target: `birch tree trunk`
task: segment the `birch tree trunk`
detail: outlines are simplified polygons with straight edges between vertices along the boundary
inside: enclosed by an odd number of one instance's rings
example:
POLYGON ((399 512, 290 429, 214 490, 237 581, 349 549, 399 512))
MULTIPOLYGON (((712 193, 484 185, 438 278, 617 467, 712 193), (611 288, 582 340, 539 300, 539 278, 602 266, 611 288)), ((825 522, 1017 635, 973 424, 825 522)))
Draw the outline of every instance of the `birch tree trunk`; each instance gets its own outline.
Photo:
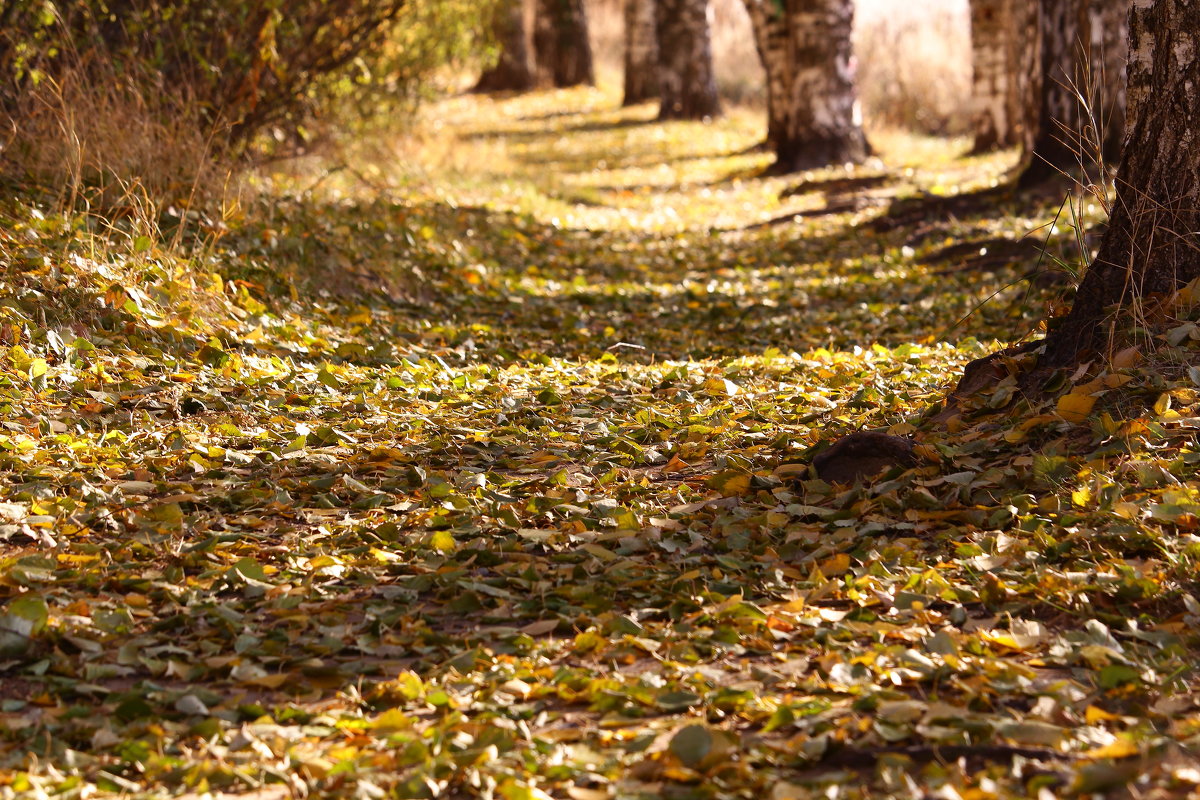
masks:
POLYGON ((626 0, 624 6, 625 42, 623 106, 638 104, 658 97, 658 51, 654 0, 626 0))
POLYGON ((1032 184, 1075 168, 1087 167, 1102 159, 1106 146, 1111 149, 1121 138, 1120 128, 1112 129, 1123 116, 1123 75, 1119 67, 1108 65, 1108 58, 1120 58, 1125 35, 1124 18, 1130 0, 1039 0, 1040 103, 1026 134, 1027 165, 1020 180, 1024 185, 1032 184))
POLYGON ((507 91, 527 91, 535 87, 536 77, 525 16, 525 5, 523 0, 506 0, 494 10, 493 34, 500 49, 499 59, 496 65, 484 72, 474 90, 480 92, 507 91))
POLYGON ((534 28, 534 45, 539 83, 562 88, 584 84, 591 85, 595 83, 592 53, 588 37, 588 28, 586 12, 582 0, 536 0, 536 8, 534 28))
POLYGON ((853 17, 853 0, 745 0, 755 35, 756 44, 767 75, 768 115, 768 140, 777 155, 776 170, 788 172, 835 164, 860 162, 870 153, 859 115, 853 74, 851 36, 853 17))
POLYGON ((659 96, 661 100, 659 119, 699 119, 718 116, 721 112, 713 65, 711 42, 711 26, 708 0, 654 0, 657 26, 659 96))
POLYGON ((1049 333, 1041 364, 1048 366, 1068 366, 1104 346, 1106 321, 1114 325, 1121 317, 1111 315, 1112 308, 1125 309, 1134 301, 1169 294, 1200 275, 1200 119, 1200 0, 1137 0, 1130 16, 1130 41, 1128 67, 1128 131, 1116 180, 1116 199, 1099 252, 1083 278, 1069 315, 1049 333))
POLYGON ((1037 46, 1037 40, 1025 27, 1035 19, 1028 11, 1030 0, 970 0, 971 37, 973 60, 973 153, 980 153, 1020 145, 1023 125, 1023 98, 1029 87, 1029 73, 1023 70, 1024 64, 1030 60, 1027 50, 1037 46))

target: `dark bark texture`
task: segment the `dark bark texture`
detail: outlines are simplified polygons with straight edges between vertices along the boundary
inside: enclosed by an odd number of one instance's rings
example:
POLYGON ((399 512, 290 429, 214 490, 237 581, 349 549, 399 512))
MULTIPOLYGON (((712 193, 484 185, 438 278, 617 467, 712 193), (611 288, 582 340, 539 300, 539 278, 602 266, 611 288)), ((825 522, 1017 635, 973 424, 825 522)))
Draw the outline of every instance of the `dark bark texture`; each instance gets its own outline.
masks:
POLYGON ((1200 104, 1200 0, 1138 0, 1131 14, 1128 96, 1128 133, 1116 180, 1116 197, 1108 227, 1097 255, 1081 282, 1070 313, 1048 336, 1041 364, 1049 367, 1070 365, 1101 348, 1106 340, 1106 323, 1116 323, 1117 311, 1135 301, 1168 295, 1200 275, 1200 126, 1197 115, 1200 104))
POLYGON ((708 0, 655 0, 658 49, 658 76, 660 104, 659 119, 701 119, 718 116, 721 112, 713 65, 708 0))
POLYGON ((591 85, 595 82, 592 52, 588 38, 588 25, 583 0, 536 0, 536 9, 534 29, 534 45, 539 83, 561 88, 582 85, 591 85))
POLYGON ((1030 108, 1025 143, 1028 164, 1020 180, 1027 185, 1116 156, 1122 137, 1124 113, 1124 75, 1120 66, 1125 57, 1127 0, 1039 0, 1036 44, 1040 64, 1036 105, 1030 108))
POLYGON ((626 0, 624 7, 625 39, 623 106, 635 105, 658 97, 658 51, 655 16, 655 0, 626 0))
POLYGON ((484 72, 474 90, 482 92, 509 91, 527 91, 535 88, 536 76, 525 16, 525 5, 523 0, 506 0, 495 8, 493 23, 493 34, 500 49, 499 59, 496 65, 484 72))
POLYGON ((756 44, 767 75, 768 113, 768 139, 777 156, 776 171, 789 172, 835 164, 861 162, 870 152, 858 112, 856 91, 853 76, 851 36, 854 12, 852 0, 744 0, 753 25, 756 44))

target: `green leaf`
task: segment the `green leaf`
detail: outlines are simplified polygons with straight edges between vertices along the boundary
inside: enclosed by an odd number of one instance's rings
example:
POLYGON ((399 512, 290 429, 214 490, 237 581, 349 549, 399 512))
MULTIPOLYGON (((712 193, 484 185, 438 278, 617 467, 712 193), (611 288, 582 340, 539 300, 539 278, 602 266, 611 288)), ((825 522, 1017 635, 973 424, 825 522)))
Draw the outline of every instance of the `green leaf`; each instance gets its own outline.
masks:
POLYGON ((49 616, 49 611, 46 601, 40 596, 28 593, 20 595, 8 603, 0 614, 0 656, 13 657, 21 655, 28 651, 35 637, 45 629, 49 616))

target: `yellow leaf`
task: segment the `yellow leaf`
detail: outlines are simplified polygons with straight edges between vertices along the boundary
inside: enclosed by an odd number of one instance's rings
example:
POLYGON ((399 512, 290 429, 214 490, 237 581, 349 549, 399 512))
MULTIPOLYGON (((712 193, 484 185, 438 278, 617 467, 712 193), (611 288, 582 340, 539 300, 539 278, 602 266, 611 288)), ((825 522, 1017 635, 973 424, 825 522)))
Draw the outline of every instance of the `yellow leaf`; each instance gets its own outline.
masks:
POLYGON ((1089 395, 1071 393, 1061 396, 1057 403, 1057 411, 1062 418, 1071 423, 1080 423, 1086 420, 1096 402, 1096 398, 1089 395))
POLYGON ((87 554, 60 553, 56 559, 61 563, 79 565, 88 564, 99 560, 100 556, 87 554))
POLYGON ((827 576, 832 576, 844 574, 849 570, 851 561, 850 556, 844 553, 839 553, 821 562, 820 567, 821 571, 827 576))
POLYGON ((1115 759, 1126 758, 1139 755, 1140 751, 1138 747, 1128 740, 1118 739, 1106 745, 1083 752, 1081 757, 1092 759, 1115 759))
POLYGON ((382 713, 370 723, 370 727, 376 732, 400 731, 410 729, 414 726, 414 719, 396 707, 382 713))
POLYGON ((749 491, 751 480, 751 473, 735 470, 728 470, 710 478, 707 485, 720 492, 725 496, 731 496, 742 495, 749 491))
POLYGON ((429 541, 430 546, 440 552, 447 553, 452 553, 457 548, 452 534, 446 530, 440 530, 433 533, 429 541))
POLYGON ((244 683, 270 689, 276 689, 295 678, 290 673, 273 673, 270 674, 252 677, 244 681, 244 683))
POLYGON ((1157 415, 1164 415, 1171 407, 1171 398, 1169 394, 1163 393, 1157 400, 1154 405, 1154 410, 1157 415))
POLYGON ((736 396, 740 391, 740 387, 728 379, 718 378, 712 378, 705 382, 705 390, 711 394, 718 396, 731 397, 736 396))
POLYGON ((1118 516, 1127 519, 1135 519, 1139 518, 1141 512, 1141 508, 1138 504, 1130 502, 1118 502, 1113 507, 1113 512, 1118 516))
POLYGON ((402 557, 395 553, 389 551, 385 551, 377 548, 371 548, 370 553, 376 560, 382 563, 391 563, 404 560, 402 557))
POLYGON ((1088 725, 1093 725, 1103 721, 1111 721, 1120 719, 1120 715, 1110 713, 1101 708, 1090 704, 1085 711, 1085 720, 1088 725))
MULTIPOLYGON (((913 450, 914 454, 928 462, 937 463, 941 461, 941 456, 937 449, 931 445, 925 444, 917 444, 913 450)), ((956 416, 951 419, 951 422, 956 421, 960 423, 959 427, 961 428, 961 418, 956 416)))
POLYGON ((48 371, 48 364, 44 359, 36 358, 30 362, 28 373, 30 379, 35 379, 41 377, 48 371))

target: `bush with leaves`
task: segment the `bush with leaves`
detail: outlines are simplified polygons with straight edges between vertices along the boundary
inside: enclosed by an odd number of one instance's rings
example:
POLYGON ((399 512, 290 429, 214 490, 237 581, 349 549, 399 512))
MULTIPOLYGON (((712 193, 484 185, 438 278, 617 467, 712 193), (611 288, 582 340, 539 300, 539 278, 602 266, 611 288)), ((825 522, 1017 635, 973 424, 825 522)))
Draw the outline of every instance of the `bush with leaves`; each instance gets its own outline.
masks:
MULTIPOLYGON (((0 173, 39 173, 38 166, 68 165, 73 179, 89 183, 106 174, 121 181, 147 183, 145 172, 163 169, 161 153, 182 141, 198 158, 174 157, 177 166, 248 152, 264 142, 302 142, 305 123, 331 100, 343 109, 379 111, 381 97, 392 101, 413 98, 417 87, 439 67, 474 50, 490 4, 450 0, 0 0, 0 109, 5 133, 0 134, 0 173), (137 131, 141 142, 128 142, 130 129, 137 131), (137 151, 127 158, 113 154, 137 151)), ((154 184, 178 184, 180 175, 170 175, 154 184)), ((58 179, 51 169, 47 183, 58 179)))

